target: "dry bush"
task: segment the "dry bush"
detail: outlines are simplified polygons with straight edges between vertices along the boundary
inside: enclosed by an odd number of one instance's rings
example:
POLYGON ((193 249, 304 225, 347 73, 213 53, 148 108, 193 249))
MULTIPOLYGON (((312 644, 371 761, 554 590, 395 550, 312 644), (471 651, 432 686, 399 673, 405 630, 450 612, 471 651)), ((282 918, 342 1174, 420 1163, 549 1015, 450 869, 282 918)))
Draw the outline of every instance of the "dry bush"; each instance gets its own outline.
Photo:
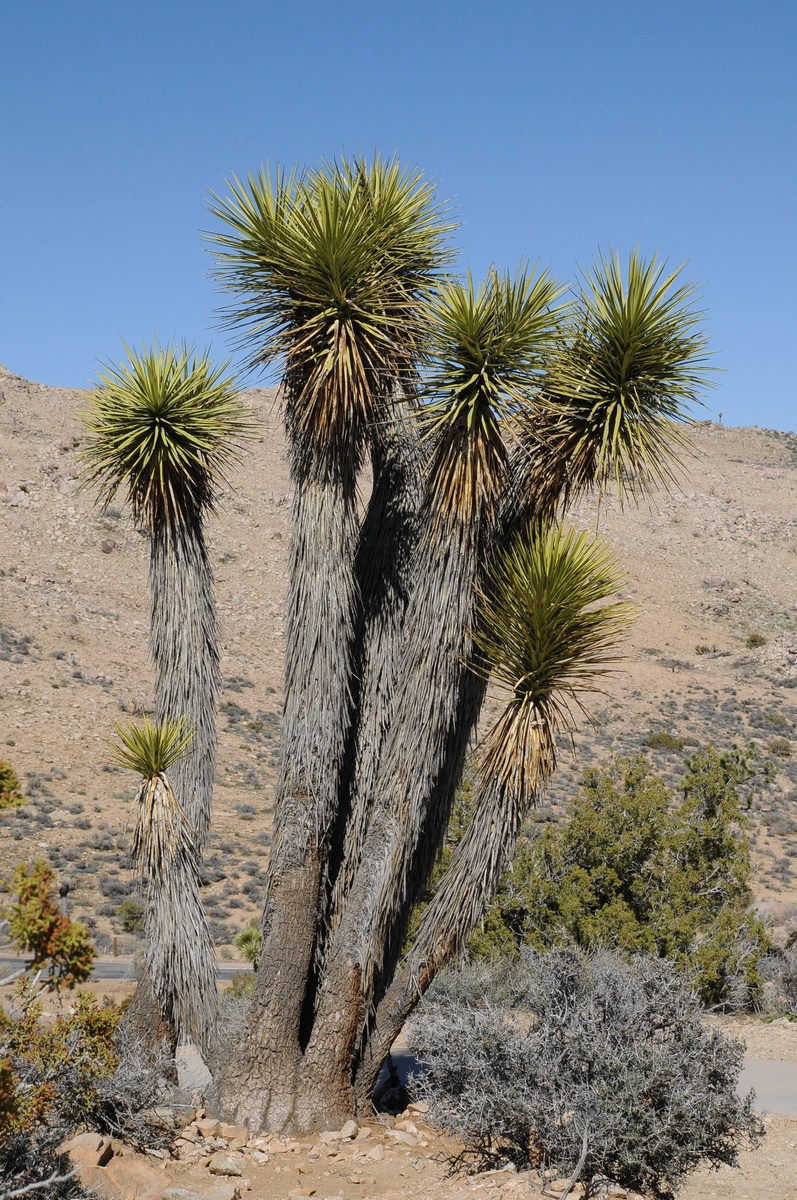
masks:
POLYGON ((758 1141, 764 1130, 753 1108, 753 1093, 741 1100, 735 1092, 743 1057, 743 1045, 703 1026, 696 997, 667 962, 646 956, 630 963, 605 951, 590 955, 574 949, 528 954, 522 969, 523 993, 515 1010, 474 1001, 472 982, 466 975, 461 995, 454 981, 421 1006, 410 1028, 410 1047, 428 1070, 414 1082, 440 1126, 462 1139, 479 1161, 508 1158, 520 1165, 536 1165, 579 1176, 594 1189, 605 1178, 662 1197, 670 1196, 686 1175, 703 1163, 734 1164, 742 1141, 758 1141))

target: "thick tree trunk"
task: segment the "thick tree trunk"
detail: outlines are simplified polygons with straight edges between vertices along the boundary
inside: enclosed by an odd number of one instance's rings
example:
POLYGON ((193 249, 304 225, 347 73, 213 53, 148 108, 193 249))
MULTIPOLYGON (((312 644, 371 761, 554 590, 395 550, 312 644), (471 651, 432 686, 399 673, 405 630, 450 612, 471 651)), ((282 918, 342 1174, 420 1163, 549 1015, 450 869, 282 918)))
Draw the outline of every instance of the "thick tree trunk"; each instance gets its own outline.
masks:
POLYGON ((328 847, 341 802, 341 782, 352 714, 351 670, 358 604, 354 565, 358 531, 354 455, 341 473, 334 462, 315 460, 293 448, 294 498, 287 627, 286 684, 276 828, 269 870, 263 922, 263 941, 254 995, 238 1054, 215 1084, 214 1107, 254 1129, 296 1127, 305 1120, 295 1083, 313 1009, 314 964, 318 948, 319 921, 328 884, 328 847))
POLYGON ((478 533, 469 525, 452 530, 448 540, 427 538, 419 551, 423 563, 405 617, 406 643, 401 665, 401 681, 392 706, 390 725, 375 789, 374 807, 357 871, 321 983, 315 1023, 306 1054, 312 1075, 326 1072, 330 1080, 353 1075, 358 1044, 381 971, 393 920, 406 906, 411 883, 408 876, 428 814, 425 805, 434 798, 449 807, 452 797, 439 794, 435 787, 445 763, 451 730, 459 715, 459 688, 471 652, 470 633, 475 601, 474 586, 478 565, 478 533), (340 1020, 340 1006, 343 999, 357 1006, 352 1019, 340 1020))
POLYGON ((146 971, 141 976, 123 1020, 125 1032, 133 1043, 137 1045, 145 1056, 153 1062, 161 1062, 164 1049, 168 1060, 165 1065, 167 1076, 173 1084, 177 1082, 177 1071, 174 1058, 178 1038, 174 1026, 162 1016, 149 975, 146 971))
POLYGON ((355 714, 343 786, 349 790, 332 847, 331 884, 327 913, 322 923, 325 943, 333 938, 358 865, 374 801, 379 760, 386 735, 401 662, 403 625, 410 594, 418 527, 418 512, 422 494, 419 436, 409 401, 390 400, 372 433, 373 488, 360 533, 355 569, 361 595, 361 613, 356 635, 353 671, 355 714))

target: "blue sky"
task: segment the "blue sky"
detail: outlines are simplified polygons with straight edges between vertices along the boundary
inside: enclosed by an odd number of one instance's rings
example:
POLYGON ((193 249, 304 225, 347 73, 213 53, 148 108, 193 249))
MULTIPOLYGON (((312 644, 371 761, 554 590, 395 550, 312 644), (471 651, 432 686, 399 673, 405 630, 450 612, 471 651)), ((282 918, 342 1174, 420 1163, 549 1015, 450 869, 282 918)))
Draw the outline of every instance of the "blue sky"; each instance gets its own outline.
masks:
POLYGON ((226 358, 230 352, 215 311, 221 301, 208 278, 209 258, 198 231, 211 223, 203 207, 208 190, 224 190, 224 178, 267 160, 291 164, 375 146, 439 177, 441 195, 453 198, 463 224, 457 240, 475 273, 536 258, 567 280, 606 246, 660 253, 700 283, 717 373, 705 414, 732 423, 797 429, 793 347, 797 338, 797 70, 797 4, 763 0, 496 0, 490 5, 458 0, 338 1, 190 0, 29 0, 4 6, 0 69, 0 360, 12 370, 44 383, 84 387, 101 360, 120 357, 121 340, 188 338, 226 358))

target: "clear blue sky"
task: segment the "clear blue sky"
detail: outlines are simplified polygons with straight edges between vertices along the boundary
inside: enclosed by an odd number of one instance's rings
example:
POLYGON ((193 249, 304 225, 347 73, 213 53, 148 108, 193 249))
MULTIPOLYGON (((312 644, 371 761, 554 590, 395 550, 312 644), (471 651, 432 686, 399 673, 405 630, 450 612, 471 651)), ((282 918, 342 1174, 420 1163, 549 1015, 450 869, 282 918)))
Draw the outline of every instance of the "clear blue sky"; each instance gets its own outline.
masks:
POLYGON ((602 247, 660 252, 701 284, 718 374, 706 413, 733 423, 797 429, 794 347, 797 340, 797 3, 789 0, 671 0, 402 0, 388 4, 373 0, 224 0, 26 0, 4 4, 0 50, 0 361, 19 374, 50 384, 84 386, 101 359, 119 357, 121 340, 186 338, 228 356, 199 230, 211 221, 202 208, 206 192, 264 159, 290 164, 376 146, 439 177, 441 193, 455 200, 461 220, 462 261, 481 274, 491 262, 512 268, 523 257, 540 260, 568 279, 602 247))

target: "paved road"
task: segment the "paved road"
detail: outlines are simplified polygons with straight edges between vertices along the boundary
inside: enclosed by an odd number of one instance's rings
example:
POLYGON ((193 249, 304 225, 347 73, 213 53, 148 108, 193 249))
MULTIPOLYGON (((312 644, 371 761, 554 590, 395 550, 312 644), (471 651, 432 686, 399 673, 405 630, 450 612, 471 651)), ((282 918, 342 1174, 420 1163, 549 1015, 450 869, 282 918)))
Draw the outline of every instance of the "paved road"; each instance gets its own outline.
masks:
MULTIPOLYGON (((133 960, 129 958, 115 958, 102 956, 95 961, 91 977, 91 981, 118 981, 132 978, 133 960)), ((229 981, 237 973, 243 970, 251 970, 251 965, 246 962, 217 964, 217 978, 229 981)), ((0 974, 4 967, 11 971, 15 971, 26 964, 26 960, 21 958, 7 957, 0 957, 0 974)))

